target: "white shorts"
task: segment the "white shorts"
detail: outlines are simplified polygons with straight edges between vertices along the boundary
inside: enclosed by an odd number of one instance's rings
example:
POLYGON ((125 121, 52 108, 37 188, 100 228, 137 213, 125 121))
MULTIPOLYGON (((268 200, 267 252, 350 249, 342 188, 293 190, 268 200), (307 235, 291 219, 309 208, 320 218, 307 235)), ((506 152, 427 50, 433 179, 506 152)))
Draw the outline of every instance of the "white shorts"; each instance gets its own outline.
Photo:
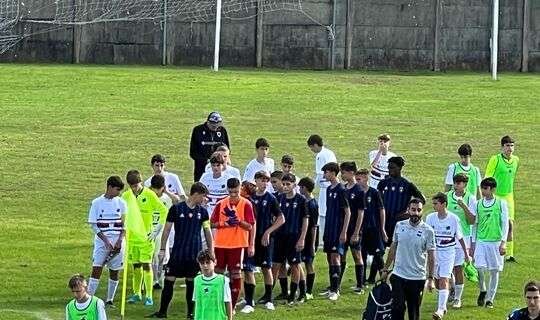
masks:
MULTIPOLYGON (((462 247, 461 246, 459 242, 456 245, 455 252, 456 250, 455 257, 454 266, 462 266, 465 262, 465 258, 462 247)), ((467 250, 469 250, 471 241, 471 237, 466 235, 463 239, 465 243, 467 250)))
POLYGON ((435 255, 435 270, 434 277, 438 279, 443 278, 450 278, 453 270, 455 257, 455 249, 449 250, 436 250, 435 255))
MULTIPOLYGON (((159 255, 161 248, 161 237, 162 233, 160 233, 160 235, 156 238, 155 243, 155 247, 153 261, 156 265, 159 261, 159 255)), ((167 264, 168 260, 169 262, 170 255, 170 251, 167 244, 166 250, 165 251, 165 255, 162 264, 163 265, 167 264)))
POLYGON ((500 241, 496 242, 483 242, 479 241, 476 244, 474 255, 474 263, 477 268, 483 268, 489 270, 494 270, 503 271, 504 263, 504 256, 501 256, 499 251, 500 241))
MULTIPOLYGON (((101 239, 97 238, 94 241, 94 245, 92 261, 92 265, 95 267, 102 267, 106 264, 110 270, 121 270, 123 267, 123 263, 126 245, 124 240, 121 247, 120 253, 116 255, 106 263, 105 262, 109 255, 110 251, 106 249, 104 242, 101 239)), ((108 236, 110 242, 113 246, 116 242, 119 236, 108 236)))

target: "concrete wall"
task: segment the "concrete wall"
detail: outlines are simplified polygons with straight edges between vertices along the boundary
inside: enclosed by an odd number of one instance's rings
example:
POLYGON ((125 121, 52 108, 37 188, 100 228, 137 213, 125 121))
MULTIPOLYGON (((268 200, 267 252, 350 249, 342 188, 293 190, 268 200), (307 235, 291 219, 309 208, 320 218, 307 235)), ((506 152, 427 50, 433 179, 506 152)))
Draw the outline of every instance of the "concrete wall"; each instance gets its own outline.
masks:
MULTIPOLYGON (((354 8, 352 50, 352 67, 362 69, 432 69, 434 61, 436 0, 353 0, 354 8)), ((13 49, 0 57, 0 61, 41 62, 71 62, 77 60, 82 63, 131 64, 160 64, 162 59, 162 32, 159 21, 123 22, 89 24, 78 27, 67 26, 55 31, 46 32, 26 38, 13 49)), ((303 13, 296 11, 279 11, 264 13, 263 18, 263 37, 262 56, 263 66, 269 67, 325 69, 329 66, 330 53, 328 35, 325 26, 332 23, 333 0, 302 0, 303 13)), ((440 69, 463 69, 488 70, 490 57, 491 13, 492 0, 442 0, 439 47, 440 69)), ((169 64, 210 66, 213 58, 214 23, 189 23, 172 19, 168 25, 166 56, 169 64)), ((242 20, 225 19, 222 24, 221 49, 220 61, 222 66, 256 66, 256 17, 242 20)), ((522 50, 523 0, 500 0, 499 63, 500 70, 517 70, 521 69, 522 50)), ((529 48, 529 70, 540 71, 540 0, 531 0, 529 48)), ((344 64, 345 46, 346 0, 337 0, 336 13, 335 68, 342 68, 344 64)), ((15 32, 43 30, 50 26, 21 22, 15 27, 15 32)), ((28 13, 25 18, 46 20, 54 18, 54 10, 43 10, 37 15, 28 13)), ((32 0, 32 5, 39 6, 41 0, 32 0)))

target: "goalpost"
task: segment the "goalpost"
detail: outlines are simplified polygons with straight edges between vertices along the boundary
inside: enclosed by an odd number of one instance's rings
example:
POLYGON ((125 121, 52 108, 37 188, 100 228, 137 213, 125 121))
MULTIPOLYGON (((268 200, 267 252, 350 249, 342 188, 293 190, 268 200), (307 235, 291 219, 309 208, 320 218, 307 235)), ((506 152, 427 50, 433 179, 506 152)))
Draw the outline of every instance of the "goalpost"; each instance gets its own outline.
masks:
POLYGON ((219 70, 219 61, 220 43, 221 21, 221 10, 222 4, 221 0, 216 0, 216 12, 215 33, 214 54, 213 70, 216 72, 219 70))
POLYGON ((493 18, 492 25, 491 50, 491 68, 492 80, 497 80, 498 54, 498 40, 499 18, 499 0, 493 0, 493 9, 492 16, 493 14, 492 20, 493 18))

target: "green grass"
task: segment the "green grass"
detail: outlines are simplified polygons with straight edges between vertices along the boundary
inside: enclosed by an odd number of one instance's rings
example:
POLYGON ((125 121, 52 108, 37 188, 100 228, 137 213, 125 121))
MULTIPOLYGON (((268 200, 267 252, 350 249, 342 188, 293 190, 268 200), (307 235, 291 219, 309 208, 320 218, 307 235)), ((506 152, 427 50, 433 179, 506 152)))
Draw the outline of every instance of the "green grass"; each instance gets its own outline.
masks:
MULTIPOLYGON (((403 172, 429 196, 442 189, 446 166, 457 158, 456 150, 461 143, 470 142, 474 149, 474 163, 484 169, 489 156, 499 151, 499 138, 510 133, 517 141, 516 153, 522 161, 516 184, 517 222, 517 264, 506 265, 493 311, 475 307, 477 289, 470 283, 466 284, 463 310, 449 312, 447 319, 501 319, 513 308, 523 304, 521 289, 527 279, 540 276, 536 268, 539 224, 534 199, 539 190, 540 149, 538 143, 540 128, 540 76, 532 74, 500 74, 500 81, 492 82, 487 73, 392 73, 324 72, 236 69, 214 73, 205 69, 40 65, 0 65, 0 148, 1 152, 0 171, 1 216, 3 221, 0 256, 0 319, 62 319, 65 303, 71 298, 65 282, 75 272, 90 273, 92 233, 85 222, 90 201, 103 192, 106 176, 113 174, 124 176, 127 169, 138 168, 147 176, 151 173, 148 159, 157 152, 167 155, 169 169, 179 174, 187 189, 192 181, 192 163, 187 155, 191 127, 203 121, 210 110, 220 110, 232 138, 232 163, 242 169, 253 156, 255 138, 265 136, 271 143, 271 156, 277 159, 286 152, 297 159, 297 173, 313 176, 314 160, 305 143, 307 136, 318 132, 340 160, 354 159, 362 166, 367 166, 367 152, 375 147, 375 137, 383 131, 392 134, 394 151, 404 156, 407 162, 403 172)), ((272 314, 260 310, 244 319, 358 319, 367 297, 345 293, 337 303, 319 299, 299 307, 280 307, 272 314)), ((177 289, 169 318, 184 318, 183 289, 177 289)), ((327 281, 324 257, 319 253, 317 260, 319 270, 316 287, 321 289, 327 281)), ((434 309, 436 295, 426 293, 421 317, 426 320, 434 309)), ((151 311, 140 306, 128 306, 127 319, 140 319, 151 311)), ((349 269, 342 288, 349 288, 353 283, 353 272, 349 269)), ((102 280, 98 294, 105 295, 106 281, 102 280)), ((110 318, 119 319, 118 311, 111 311, 110 318)))

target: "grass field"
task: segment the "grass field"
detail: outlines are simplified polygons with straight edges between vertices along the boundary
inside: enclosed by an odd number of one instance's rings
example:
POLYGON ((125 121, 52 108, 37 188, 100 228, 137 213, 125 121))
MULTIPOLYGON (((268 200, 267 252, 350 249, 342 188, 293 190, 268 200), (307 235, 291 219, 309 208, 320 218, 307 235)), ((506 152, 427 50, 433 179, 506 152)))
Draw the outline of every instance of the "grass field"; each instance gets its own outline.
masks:
MULTIPOLYGON (((516 185, 517 221, 517 264, 506 265, 493 311, 475 307, 477 290, 471 283, 466 283, 463 310, 449 312, 447 319, 503 319, 509 310, 523 304, 521 289, 527 279, 540 277, 537 267, 540 225, 534 200, 540 190, 540 147, 540 76, 536 74, 500 74, 500 81, 491 82, 487 73, 389 73, 229 70, 213 73, 206 69, 40 65, 0 65, 0 148, 1 152, 0 171, 1 216, 4 225, 0 238, 0 280, 0 319, 62 319, 64 307, 71 295, 66 285, 69 276, 77 272, 90 273, 92 234, 86 222, 90 201, 104 191, 104 180, 111 174, 125 175, 128 169, 139 168, 147 177, 151 172, 148 160, 157 152, 167 155, 169 170, 178 173, 187 189, 192 181, 192 163, 187 155, 191 128, 204 120, 209 111, 220 110, 232 139, 232 164, 242 169, 253 156, 255 138, 265 136, 271 143, 271 156, 278 160, 285 152, 296 157, 298 174, 313 176, 314 159, 305 142, 310 133, 319 133, 340 160, 354 159, 362 166, 367 166, 367 152, 374 148, 377 134, 388 132, 393 136, 393 150, 406 158, 404 174, 417 184, 427 197, 441 190, 447 165, 457 158, 456 150, 461 143, 470 142, 474 149, 473 161, 483 171, 490 155, 498 152, 500 136, 510 134, 517 140, 516 153, 522 160, 516 185)), ((359 319, 367 296, 356 296, 346 291, 336 304, 320 298, 298 307, 280 306, 273 314, 261 310, 238 319, 359 319)), ((179 288, 175 294, 169 318, 184 319, 184 290, 179 288)), ((422 319, 428 319, 435 306, 436 294, 425 293, 422 319)), ((141 319, 152 311, 141 306, 128 306, 127 319, 141 319)), ((317 263, 320 270, 316 285, 317 290, 327 284, 323 255, 318 254, 317 263)), ((353 272, 349 268, 342 288, 349 288, 353 283, 353 272)), ((105 295, 106 281, 102 279, 98 295, 105 295)), ((119 319, 118 310, 109 313, 111 319, 119 319)))

